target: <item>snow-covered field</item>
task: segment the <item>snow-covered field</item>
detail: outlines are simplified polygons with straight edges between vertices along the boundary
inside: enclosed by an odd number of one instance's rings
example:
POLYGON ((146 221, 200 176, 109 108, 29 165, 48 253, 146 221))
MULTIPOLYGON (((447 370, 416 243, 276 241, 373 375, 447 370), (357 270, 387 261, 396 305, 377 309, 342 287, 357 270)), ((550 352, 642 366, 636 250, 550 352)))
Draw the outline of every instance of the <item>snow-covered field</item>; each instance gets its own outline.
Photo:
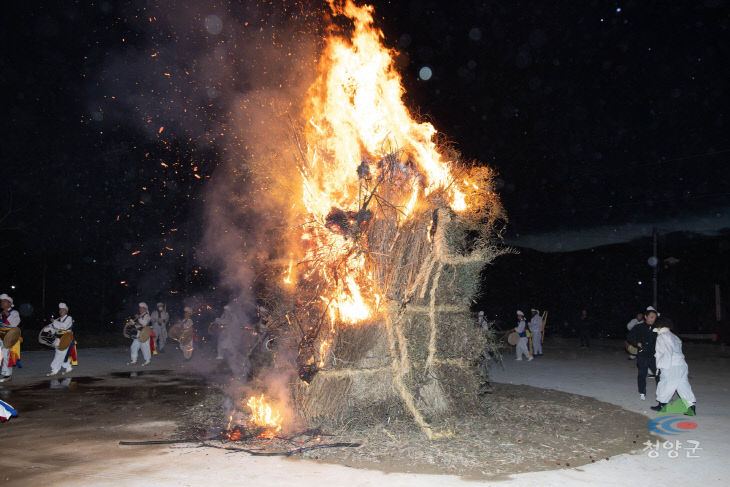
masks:
MULTIPOLYGON (((730 480, 730 463, 727 458, 730 442, 730 350, 713 345, 687 343, 683 348, 689 365, 690 381, 698 401, 697 405, 698 417, 689 419, 698 425, 696 429, 667 438, 680 441, 680 445, 687 446, 687 440, 700 441, 699 458, 688 458, 685 449, 679 449, 677 458, 669 458, 670 449, 662 450, 657 458, 649 458, 648 452, 614 457, 609 460, 578 468, 517 476, 509 485, 629 485, 727 485, 730 480)), ((512 356, 504 357, 505 371, 493 366, 492 375, 495 381, 536 386, 590 396, 646 415, 648 420, 657 416, 649 407, 656 404, 654 396, 655 382, 648 379, 646 402, 639 399, 636 383, 636 361, 629 361, 620 342, 595 342, 592 349, 580 349, 576 341, 552 342, 545 351, 545 355, 531 362, 515 362, 512 356)))
MULTIPOLYGON (((36 473, 31 479, 43 478, 43 485, 177 486, 188 485, 232 486, 249 485, 269 486, 290 485, 300 487, 313 485, 364 486, 431 486, 474 485, 475 482, 449 476, 386 473, 297 460, 254 457, 211 449, 154 447, 121 447, 117 445, 118 438, 100 436, 92 445, 77 445, 65 450, 65 455, 84 454, 84 461, 62 468, 27 460, 26 452, 13 449, 13 445, 5 445, 5 454, 0 457, 0 485, 35 485, 4 477, 3 472, 21 469, 36 473)), ((671 485, 694 486, 727 485, 730 474, 730 463, 727 458, 730 429, 730 351, 718 346, 687 344, 685 350, 690 369, 690 379, 698 401, 697 428, 671 438, 685 447, 690 439, 700 442, 697 458, 688 458, 685 449, 679 449, 677 458, 671 458, 668 450, 661 450, 658 458, 650 458, 646 452, 622 455, 578 468, 523 474, 485 485, 515 486, 618 485, 671 485)), ((635 362, 629 361, 618 342, 595 343, 592 349, 581 349, 572 341, 547 342, 544 356, 530 362, 515 362, 511 356, 504 357, 505 369, 492 367, 494 381, 549 388, 590 396, 646 415, 648 420, 656 415, 648 407, 654 404, 654 382, 649 380, 647 401, 640 401, 636 389, 635 362)), ((81 366, 74 372, 78 376, 100 376, 127 370, 125 352, 120 349, 85 349, 80 351, 81 366)), ((48 380, 42 377, 51 358, 50 352, 32 352, 23 355, 25 368, 18 371, 11 388, 48 380)), ((179 369, 181 362, 179 354, 170 351, 155 358, 153 369, 179 369)), ((153 430, 171 428, 174 423, 166 424, 138 424, 128 428, 130 433, 146 426, 153 430)), ((0 425, 0 443, 5 429, 12 425, 0 425)), ((12 390, 3 394, 12 404, 12 390)), ((48 411, 48 421, 53 422, 53 413, 48 411)))

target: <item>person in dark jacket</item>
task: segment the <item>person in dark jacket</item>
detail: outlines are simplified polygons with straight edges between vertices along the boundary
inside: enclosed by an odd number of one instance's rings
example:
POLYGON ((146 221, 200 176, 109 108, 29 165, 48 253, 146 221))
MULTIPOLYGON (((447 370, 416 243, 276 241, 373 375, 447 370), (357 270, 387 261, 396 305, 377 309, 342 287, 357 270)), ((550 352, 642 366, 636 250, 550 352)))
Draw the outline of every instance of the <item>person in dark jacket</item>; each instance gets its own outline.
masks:
POLYGON ((583 309, 580 316, 578 326, 579 327, 580 345, 582 347, 586 347, 590 348, 590 338, 592 326, 592 319, 588 315, 588 311, 585 309, 583 309))
POLYGON ((644 314, 644 321, 635 325, 628 334, 628 342, 635 346, 638 350, 637 355, 637 367, 638 371, 637 380, 639 394, 641 400, 645 400, 646 396, 646 378, 650 369, 652 372, 652 377, 659 381, 656 371, 655 347, 657 335, 652 330, 657 317, 659 315, 655 308, 649 305, 644 314))

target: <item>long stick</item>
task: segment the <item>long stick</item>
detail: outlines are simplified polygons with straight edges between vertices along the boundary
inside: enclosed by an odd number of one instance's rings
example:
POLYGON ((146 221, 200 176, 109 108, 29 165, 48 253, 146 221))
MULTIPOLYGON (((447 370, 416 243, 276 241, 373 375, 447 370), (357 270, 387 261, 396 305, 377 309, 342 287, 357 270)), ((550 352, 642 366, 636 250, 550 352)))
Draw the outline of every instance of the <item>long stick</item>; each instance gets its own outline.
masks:
POLYGON ((345 447, 354 448, 361 446, 361 443, 353 443, 343 442, 315 445, 306 447, 302 447, 291 450, 278 452, 262 452, 244 448, 232 447, 226 447, 209 444, 199 439, 180 439, 178 440, 161 440, 139 441, 120 441, 118 445, 129 446, 162 445, 185 443, 201 443, 201 446, 231 451, 244 452, 254 456, 290 456, 308 451, 320 449, 345 447))
POLYGON ((313 450, 329 448, 346 447, 358 447, 362 445, 358 443, 347 443, 343 442, 341 443, 324 444, 298 448, 292 450, 280 452, 261 452, 244 448, 230 447, 225 447, 207 444, 203 443, 203 446, 232 451, 248 453, 253 456, 283 456, 288 457, 300 453, 313 450))
POLYGON ((156 445, 163 445, 183 443, 192 443, 202 441, 198 438, 192 438, 188 439, 168 440, 160 440, 138 441, 119 441, 118 445, 127 446, 133 446, 156 445))

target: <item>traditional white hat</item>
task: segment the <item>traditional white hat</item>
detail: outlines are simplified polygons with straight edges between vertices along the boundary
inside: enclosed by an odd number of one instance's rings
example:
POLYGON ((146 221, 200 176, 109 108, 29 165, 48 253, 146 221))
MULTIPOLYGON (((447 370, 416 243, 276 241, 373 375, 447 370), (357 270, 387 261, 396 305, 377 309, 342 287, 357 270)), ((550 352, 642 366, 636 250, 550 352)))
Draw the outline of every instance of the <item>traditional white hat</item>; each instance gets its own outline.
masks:
POLYGON ((144 302, 140 302, 138 305, 139 308, 143 308, 148 309, 148 307, 146 303, 144 302))
POLYGON ((645 314, 651 312, 653 312, 657 314, 657 316, 660 316, 660 313, 652 306, 648 306, 645 311, 645 314))
POLYGON ((163 307, 164 307, 164 303, 160 302, 158 302, 157 305, 158 308, 163 307))
POLYGON ((478 314, 478 316, 484 316, 485 312, 484 314, 484 311, 479 311, 478 314))
POLYGON ((658 334, 662 334, 670 331, 671 330, 667 327, 660 327, 658 328, 653 328, 653 330, 652 331, 658 334))
POLYGON ((524 314, 521 310, 517 310, 516 314, 519 316, 524 316, 524 314))
POLYGON ((532 308, 531 311, 532 312, 538 313, 539 315, 539 310, 534 308, 532 308))
POLYGON ((69 309, 66 303, 61 302, 58 306, 60 310, 61 309, 64 309, 68 311, 69 309))
POLYGON ((193 311, 191 307, 186 306, 185 308, 184 306, 184 312, 187 313, 193 313, 193 311))
POLYGON ((0 294, 0 300, 6 300, 13 304, 13 299, 8 295, 4 293, 2 294, 0 294))

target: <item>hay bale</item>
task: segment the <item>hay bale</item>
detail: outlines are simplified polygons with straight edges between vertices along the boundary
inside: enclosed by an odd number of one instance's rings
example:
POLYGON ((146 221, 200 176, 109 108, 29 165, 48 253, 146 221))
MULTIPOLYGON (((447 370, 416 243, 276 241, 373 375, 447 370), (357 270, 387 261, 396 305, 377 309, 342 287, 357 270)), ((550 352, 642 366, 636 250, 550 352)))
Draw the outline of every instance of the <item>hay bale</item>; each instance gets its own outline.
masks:
POLYGON ((477 363, 485 348, 484 338, 469 307, 478 290, 481 270, 502 251, 489 243, 483 231, 465 219, 458 218, 448 207, 425 206, 400 227, 383 220, 374 221, 368 232, 368 243, 374 251, 375 277, 387 294, 389 305, 384 317, 378 321, 337 331, 326 367, 315 375, 310 384, 297 385, 296 400, 301 415, 312 423, 331 427, 344 425, 351 421, 376 423, 387 418, 408 418, 414 420, 429 438, 438 438, 440 428, 449 416, 479 408, 479 374, 477 363))

